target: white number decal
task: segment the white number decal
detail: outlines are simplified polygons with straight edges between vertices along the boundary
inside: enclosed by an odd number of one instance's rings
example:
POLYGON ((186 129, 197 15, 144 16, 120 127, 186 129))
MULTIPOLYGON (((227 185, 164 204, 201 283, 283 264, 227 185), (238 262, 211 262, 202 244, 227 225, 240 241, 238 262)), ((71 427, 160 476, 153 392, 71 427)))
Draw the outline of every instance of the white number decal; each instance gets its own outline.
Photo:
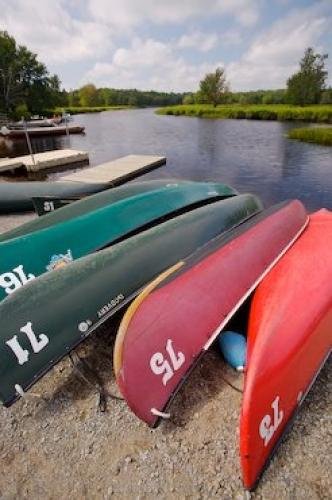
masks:
POLYGON ((265 415, 261 421, 259 427, 259 432, 260 436, 264 441, 264 447, 268 444, 282 420, 284 415, 283 411, 279 409, 279 402, 280 398, 278 395, 270 406, 273 410, 273 424, 272 422, 272 418, 270 414, 265 415))
MULTIPOLYGON (((49 342, 49 338, 44 334, 40 334, 37 337, 32 328, 32 324, 33 323, 29 322, 19 330, 27 336, 27 337, 31 345, 31 347, 34 353, 39 353, 49 342)), ((19 342, 18 343, 17 335, 14 335, 12 338, 5 342, 11 349, 15 355, 19 364, 22 365, 28 361, 30 352, 26 349, 23 349, 19 342)))
POLYGON ((24 285, 30 280, 35 279, 35 275, 30 273, 26 275, 23 268, 23 265, 19 265, 10 272, 7 272, 0 275, 0 286, 5 289, 5 291, 8 295, 12 293, 24 285))
POLYGON ((50 212, 55 210, 54 203, 55 202, 49 201, 45 201, 44 204, 44 211, 46 212, 50 212))
POLYGON ((157 375, 163 375, 162 382, 165 387, 167 383, 173 376, 175 371, 176 371, 181 367, 185 360, 185 355, 181 352, 175 353, 172 343, 172 339, 168 339, 166 345, 166 350, 170 360, 170 362, 166 359, 162 353, 158 352, 153 355, 150 360, 150 367, 153 373, 157 375))

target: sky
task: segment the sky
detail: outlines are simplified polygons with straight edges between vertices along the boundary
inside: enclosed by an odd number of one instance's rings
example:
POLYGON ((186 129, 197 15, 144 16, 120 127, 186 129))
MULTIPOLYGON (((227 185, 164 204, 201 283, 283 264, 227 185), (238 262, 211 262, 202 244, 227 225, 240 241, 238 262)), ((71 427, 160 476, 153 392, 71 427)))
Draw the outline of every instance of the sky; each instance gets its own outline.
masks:
POLYGON ((93 83, 98 87, 150 89, 165 91, 196 91, 203 76, 219 66, 224 67, 229 85, 232 91, 282 88, 286 86, 287 78, 298 69, 298 64, 306 47, 311 46, 319 53, 328 53, 329 84, 332 85, 332 0, 0 0, 0 30, 6 30, 21 44, 38 54, 38 59, 45 63, 50 72, 58 74, 65 89, 77 88, 87 83, 93 83))

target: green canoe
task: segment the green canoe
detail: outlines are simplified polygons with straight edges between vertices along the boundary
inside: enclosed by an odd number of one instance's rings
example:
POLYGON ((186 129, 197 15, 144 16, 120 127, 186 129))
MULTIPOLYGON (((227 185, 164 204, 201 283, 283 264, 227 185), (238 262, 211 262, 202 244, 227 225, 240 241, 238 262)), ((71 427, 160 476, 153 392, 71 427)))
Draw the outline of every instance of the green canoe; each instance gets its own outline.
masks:
POLYGON ((0 183, 0 213, 6 213, 32 211, 33 207, 32 198, 43 196, 65 197, 86 196, 101 191, 108 188, 110 184, 104 183, 91 183, 91 184, 80 182, 59 181, 51 182, 28 181, 26 182, 6 182, 0 183))
POLYGON ((124 239, 148 227, 180 213, 224 197, 225 186, 213 183, 185 183, 167 186, 126 198, 112 204, 41 230, 15 238, 0 243, 0 300, 12 293, 32 279, 46 272, 67 264, 78 258, 124 239))
POLYGON ((41 376, 74 347, 82 341, 103 322, 136 296, 145 285, 161 272, 223 232, 243 222, 261 210, 262 206, 258 199, 251 195, 240 195, 201 207, 147 230, 112 247, 82 258, 67 266, 50 273, 46 273, 8 297, 0 305, 0 400, 6 405, 12 403, 21 391, 27 389, 41 376))
MULTIPOLYGON (((35 219, 18 227, 4 233, 0 235, 0 242, 46 228, 52 225, 69 220, 87 213, 136 195, 162 188, 171 188, 175 185, 196 184, 191 181, 183 181, 168 179, 133 183, 123 186, 106 190, 70 204, 47 214, 40 218, 35 219)), ((237 194, 235 190, 225 185, 224 188, 224 195, 225 197, 237 194)))

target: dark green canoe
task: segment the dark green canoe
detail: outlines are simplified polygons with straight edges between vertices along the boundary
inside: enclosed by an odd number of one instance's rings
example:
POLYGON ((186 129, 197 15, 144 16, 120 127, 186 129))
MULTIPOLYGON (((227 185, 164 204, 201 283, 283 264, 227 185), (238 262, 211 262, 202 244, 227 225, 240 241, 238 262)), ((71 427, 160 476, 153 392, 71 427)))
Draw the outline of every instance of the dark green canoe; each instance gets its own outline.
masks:
POLYGON ((80 259, 66 267, 44 275, 31 282, 3 301, 0 306, 0 399, 6 406, 16 399, 22 388, 26 390, 46 371, 115 312, 134 298, 145 285, 161 272, 223 232, 241 223, 261 210, 262 206, 258 199, 251 195, 241 195, 210 204, 182 215, 99 252, 80 259))
POLYGON ((91 184, 80 182, 59 181, 53 182, 38 182, 29 181, 25 182, 6 182, 0 183, 0 213, 6 213, 32 211, 33 207, 32 197, 46 196, 65 197, 86 196, 103 190, 108 188, 110 184, 104 183, 91 183, 91 184))
MULTIPOLYGON (((0 235, 0 242, 6 240, 20 236, 49 227, 55 224, 69 220, 87 213, 136 195, 163 188, 171 188, 177 185, 182 185, 186 184, 191 185, 196 183, 189 181, 183 181, 168 179, 163 180, 159 180, 140 182, 130 184, 116 188, 109 189, 75 202, 63 207, 40 218, 35 219, 18 227, 4 233, 0 235)), ((224 197, 235 195, 236 191, 228 186, 224 185, 224 197)), ((221 192, 221 185, 220 183, 219 192, 221 192)))
POLYGON ((182 211, 186 211, 224 197, 225 186, 214 183, 185 183, 167 186, 126 198, 106 206, 44 229, 8 240, 0 243, 0 300, 12 293, 32 279, 46 272, 67 264, 76 259, 128 237, 150 226, 172 217, 182 211))

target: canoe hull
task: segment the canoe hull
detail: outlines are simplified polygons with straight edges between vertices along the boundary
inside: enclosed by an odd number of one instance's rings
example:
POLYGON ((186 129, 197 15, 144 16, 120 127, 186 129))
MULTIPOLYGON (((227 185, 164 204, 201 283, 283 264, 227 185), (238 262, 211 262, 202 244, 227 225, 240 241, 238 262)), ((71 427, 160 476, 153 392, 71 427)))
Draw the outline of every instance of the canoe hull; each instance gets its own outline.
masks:
MULTIPOLYGON (((139 182, 115 188, 109 188, 97 189, 98 184, 88 184, 72 182, 57 182, 41 183, 37 182, 19 183, 15 183, 14 187, 10 186, 8 189, 8 197, 13 196, 21 197, 25 192, 29 199, 29 204, 33 198, 42 196, 44 197, 47 192, 49 197, 57 193, 63 198, 79 193, 84 186, 91 187, 92 191, 89 196, 63 207, 49 213, 42 217, 29 222, 0 235, 0 242, 37 231, 74 218, 123 200, 127 198, 169 186, 195 184, 189 181, 175 181, 171 179, 139 182), (60 183, 62 193, 58 192, 60 183), (20 186, 23 184, 28 186, 20 186)), ((225 197, 237 194, 234 190, 225 185, 225 197)), ((0 201, 5 195, 4 191, 9 183, 3 184, 0 183, 0 201)))
POLYGON ((288 424, 299 407, 329 354, 332 342, 332 263, 330 253, 332 242, 332 213, 321 211, 311 216, 309 226, 293 247, 277 265, 262 283, 255 294, 251 308, 248 335, 247 367, 241 417, 241 427, 240 449, 244 486, 249 489, 254 488, 266 464, 280 440, 288 424))
POLYGON ((253 195, 240 195, 195 210, 160 225, 130 239, 98 253, 81 259, 66 267, 45 275, 23 287, 0 304, 0 399, 7 405, 17 398, 14 385, 18 384, 25 390, 29 387, 58 360, 89 335, 102 323, 130 301, 146 284, 163 270, 219 234, 223 231, 235 226, 261 210, 261 203, 253 195), (30 322, 35 333, 47 335, 49 342, 37 355, 32 356, 20 366, 7 344, 16 332, 18 342, 23 342, 25 333, 20 330, 30 322))
POLYGON ((175 184, 124 199, 110 205, 36 232, 5 241, 0 244, 0 300, 15 292, 22 286, 44 273, 68 264, 83 256, 119 242, 150 227, 195 207, 210 203, 223 197, 224 186, 212 183, 191 183, 187 184, 175 184))
POLYGON ((123 395, 134 413, 153 428, 159 421, 158 415, 165 413, 173 397, 199 358, 209 347, 236 311, 268 271, 299 235, 307 223, 307 217, 303 206, 299 201, 288 202, 261 214, 226 235, 216 239, 202 251, 197 252, 185 262, 180 262, 167 273, 157 279, 135 300, 126 313, 120 326, 114 352, 114 364, 117 380, 123 395))
POLYGON ((9 213, 29 211, 33 211, 33 206, 32 197, 45 196, 70 197, 73 196, 86 196, 107 189, 108 185, 104 183, 89 184, 78 182, 60 181, 52 182, 29 181, 25 182, 6 182, 0 183, 0 213, 9 213))

